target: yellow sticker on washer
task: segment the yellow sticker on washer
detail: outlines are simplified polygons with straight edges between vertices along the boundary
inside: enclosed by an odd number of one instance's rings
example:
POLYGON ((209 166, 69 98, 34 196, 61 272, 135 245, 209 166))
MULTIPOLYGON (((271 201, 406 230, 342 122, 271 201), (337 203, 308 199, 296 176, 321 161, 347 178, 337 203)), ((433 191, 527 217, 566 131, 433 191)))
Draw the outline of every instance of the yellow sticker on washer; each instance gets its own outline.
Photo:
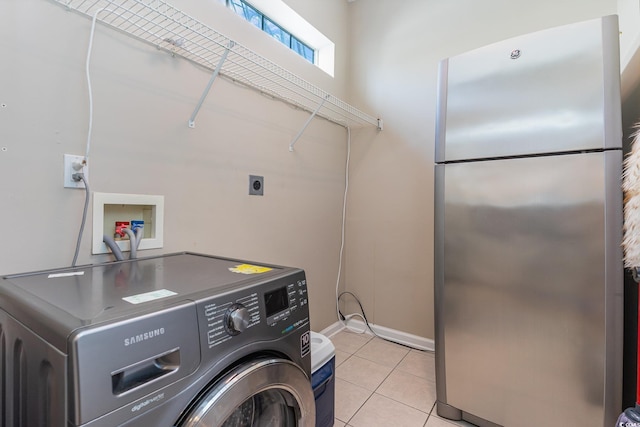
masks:
POLYGON ((241 264, 229 269, 231 272, 243 274, 259 274, 267 272, 272 270, 272 268, 247 264, 241 264))

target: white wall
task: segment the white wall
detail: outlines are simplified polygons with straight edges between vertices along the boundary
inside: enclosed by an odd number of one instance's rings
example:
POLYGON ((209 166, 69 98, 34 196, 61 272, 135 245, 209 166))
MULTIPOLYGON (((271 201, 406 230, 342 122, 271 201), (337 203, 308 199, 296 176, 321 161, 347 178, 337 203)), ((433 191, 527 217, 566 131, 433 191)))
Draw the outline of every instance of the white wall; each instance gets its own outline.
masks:
MULTIPOLYGON (((287 146, 306 120, 309 114, 218 78, 196 120, 195 130, 186 124, 210 76, 208 72, 98 24, 95 36, 91 66, 95 102, 93 138, 89 165, 91 190, 96 192, 165 195, 164 249, 141 252, 140 257, 187 250, 305 268, 308 277, 312 328, 319 331, 335 320, 334 292, 339 246, 347 130, 321 119, 313 121, 291 154, 287 146), (265 197, 248 196, 248 174, 265 175, 265 197)), ((0 224, 4 224, 0 247, 0 274, 5 274, 68 266, 72 259, 84 201, 84 191, 62 188, 63 153, 84 155, 88 118, 87 86, 83 71, 91 21, 48 0, 4 0, 0 2, 0 105, 0 162, 0 224)), ((174 0, 174 5, 341 98, 346 79, 344 51, 335 65, 340 72, 334 80, 259 31, 255 31, 223 6, 210 0, 174 0)), ((80 250, 79 264, 110 260, 110 256, 91 256, 90 241, 93 232, 90 219, 80 250)), ((329 27, 330 20, 316 18, 338 45, 346 45, 344 27, 329 27)), ((323 1, 339 21, 346 19, 347 7, 342 0, 323 1)))
MULTIPOLYGON (((140 256, 187 250, 304 267, 310 280, 312 327, 318 331, 334 321, 333 297, 338 256, 346 130, 323 120, 314 120, 291 154, 286 147, 309 115, 219 79, 199 114, 195 130, 185 125, 210 75, 181 59, 172 57, 98 25, 92 63, 95 103, 95 118, 90 178, 93 191, 165 195, 165 248, 146 252, 140 256), (247 196, 248 174, 265 175, 265 197, 247 196)), ((440 59, 505 38, 556 25, 616 13, 616 0, 563 1, 463 0, 357 0, 285 0, 292 7, 336 43, 336 78, 331 78, 240 20, 214 0, 173 0, 176 6, 324 89, 385 120, 385 130, 354 129, 347 231, 346 287, 360 296, 371 322, 425 337, 433 337, 432 260, 433 139, 437 64, 440 59)), ((70 265, 84 198, 83 191, 62 189, 62 154, 84 154, 87 125, 87 94, 84 65, 90 21, 46 0, 0 0, 0 105, 0 154, 0 223, 3 227, 0 249, 0 275, 70 265)), ((111 258, 90 255, 90 222, 81 249, 79 263, 93 263, 111 258)))
POLYGON ((516 0, 403 0, 360 0, 349 4, 352 48, 350 93, 352 102, 366 111, 379 113, 384 120, 385 130, 380 133, 366 129, 354 133, 347 246, 346 288, 359 296, 372 323, 433 339, 433 163, 437 68, 439 60, 503 39, 550 27, 616 13, 616 0, 543 0, 535 2, 516 0))

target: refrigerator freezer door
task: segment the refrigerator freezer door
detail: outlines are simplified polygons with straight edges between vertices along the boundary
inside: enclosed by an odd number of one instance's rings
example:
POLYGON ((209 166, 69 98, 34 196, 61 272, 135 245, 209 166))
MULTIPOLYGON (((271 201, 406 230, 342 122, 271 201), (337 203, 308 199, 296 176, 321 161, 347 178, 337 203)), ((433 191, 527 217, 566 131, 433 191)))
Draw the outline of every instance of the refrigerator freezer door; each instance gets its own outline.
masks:
POLYGON ((617 17, 609 17, 550 29, 493 44, 443 61, 440 68, 440 89, 438 106, 436 162, 577 151, 621 147, 620 122, 620 86, 617 17))
POLYGON ((619 182, 622 152, 614 150, 607 152, 459 163, 436 166, 436 283, 436 354, 438 402, 500 425, 525 427, 612 426, 620 408, 621 371, 622 267, 620 244, 622 215, 619 182))

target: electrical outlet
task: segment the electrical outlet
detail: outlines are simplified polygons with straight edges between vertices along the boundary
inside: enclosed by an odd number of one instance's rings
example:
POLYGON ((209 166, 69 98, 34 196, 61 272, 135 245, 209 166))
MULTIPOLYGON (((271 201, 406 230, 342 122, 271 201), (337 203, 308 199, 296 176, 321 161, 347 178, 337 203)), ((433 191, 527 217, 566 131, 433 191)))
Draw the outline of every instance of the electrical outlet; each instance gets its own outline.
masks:
POLYGON ((249 195, 257 195, 262 196, 264 193, 264 176, 249 175, 249 195))
POLYGON ((85 157, 76 155, 64 154, 64 188, 76 188, 81 189, 85 188, 85 183, 81 180, 76 182, 71 176, 76 173, 82 172, 88 181, 88 165, 84 165, 84 167, 82 163, 85 157))

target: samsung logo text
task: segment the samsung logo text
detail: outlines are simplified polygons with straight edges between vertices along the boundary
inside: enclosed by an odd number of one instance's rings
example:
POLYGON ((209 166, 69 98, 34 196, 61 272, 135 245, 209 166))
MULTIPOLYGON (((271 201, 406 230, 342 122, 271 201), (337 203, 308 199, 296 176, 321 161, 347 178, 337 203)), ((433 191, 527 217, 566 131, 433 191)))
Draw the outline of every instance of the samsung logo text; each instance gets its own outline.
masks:
POLYGON ((139 343, 164 335, 166 329, 162 328, 158 328, 142 333, 124 339, 124 347, 139 343))

